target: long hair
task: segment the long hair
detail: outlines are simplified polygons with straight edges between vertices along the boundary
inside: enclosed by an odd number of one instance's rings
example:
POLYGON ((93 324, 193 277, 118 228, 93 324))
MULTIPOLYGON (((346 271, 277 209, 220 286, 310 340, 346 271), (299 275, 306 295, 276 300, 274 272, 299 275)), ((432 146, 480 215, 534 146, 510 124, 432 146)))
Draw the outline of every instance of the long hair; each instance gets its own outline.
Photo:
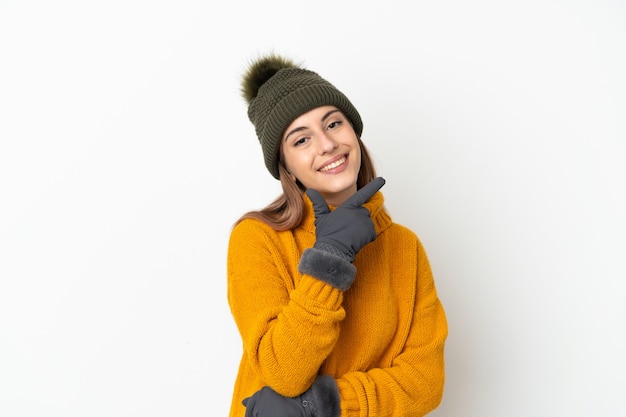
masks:
MULTIPOLYGON (((303 195, 305 191, 305 187, 298 181, 292 178, 281 159, 278 165, 279 175, 279 179, 282 187, 283 193, 271 203, 263 209, 247 212, 236 221, 235 225, 245 219, 256 219, 265 223, 277 231, 283 231, 295 228, 301 223, 304 215, 304 202, 303 195)), ((357 180, 357 189, 359 189, 368 183, 376 177, 376 172, 371 158, 368 151, 360 138, 357 138, 361 153, 361 164, 357 180)))

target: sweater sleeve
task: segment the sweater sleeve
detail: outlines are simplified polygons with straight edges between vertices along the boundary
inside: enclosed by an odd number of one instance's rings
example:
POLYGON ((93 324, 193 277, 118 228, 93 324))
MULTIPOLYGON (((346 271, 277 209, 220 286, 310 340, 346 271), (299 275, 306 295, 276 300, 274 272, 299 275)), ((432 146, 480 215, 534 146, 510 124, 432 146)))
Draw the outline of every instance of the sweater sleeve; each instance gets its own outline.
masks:
POLYGON ((227 266, 229 305, 243 342, 244 358, 248 361, 251 372, 247 378, 254 378, 256 382, 246 381, 248 387, 268 385, 280 394, 291 397, 301 394, 312 384, 316 377, 321 364, 335 346, 339 333, 339 325, 345 316, 342 306, 343 293, 330 285, 307 275, 299 275, 296 268, 299 252, 293 240, 279 238, 277 233, 262 223, 252 220, 244 220, 233 229, 229 242, 227 266))
POLYGON ((396 356, 391 359, 390 367, 369 369, 365 372, 350 372, 337 379, 341 399, 342 417, 384 415, 424 416, 439 405, 443 396, 444 380, 444 345, 448 332, 447 322, 443 308, 437 294, 430 266, 420 242, 416 239, 417 251, 417 274, 413 290, 410 295, 415 301, 410 324, 406 336, 406 341, 396 356))

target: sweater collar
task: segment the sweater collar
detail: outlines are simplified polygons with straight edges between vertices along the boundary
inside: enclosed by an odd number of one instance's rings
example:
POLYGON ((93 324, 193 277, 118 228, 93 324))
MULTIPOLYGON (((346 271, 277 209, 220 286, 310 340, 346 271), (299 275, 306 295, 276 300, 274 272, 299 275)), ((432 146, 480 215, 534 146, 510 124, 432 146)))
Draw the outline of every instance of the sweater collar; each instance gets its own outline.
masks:
MULTIPOLYGON (((362 206, 369 210, 377 235, 391 225, 392 221, 390 216, 385 209, 384 204, 384 197, 381 191, 378 191, 362 206)), ((305 192, 303 195, 305 206, 305 214, 299 227, 310 232, 315 233, 315 218, 311 200, 305 192)), ((331 205, 329 207, 332 212, 336 207, 331 205)))

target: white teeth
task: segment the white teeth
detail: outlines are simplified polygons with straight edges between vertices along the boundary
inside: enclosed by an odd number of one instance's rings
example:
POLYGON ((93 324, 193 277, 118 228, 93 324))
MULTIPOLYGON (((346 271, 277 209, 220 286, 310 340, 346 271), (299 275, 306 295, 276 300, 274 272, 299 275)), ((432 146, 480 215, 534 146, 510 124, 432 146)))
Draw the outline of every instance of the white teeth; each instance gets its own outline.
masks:
POLYGON ((345 163, 346 159, 347 158, 343 157, 342 158, 326 166, 322 167, 319 171, 320 171, 324 172, 337 167, 345 163))

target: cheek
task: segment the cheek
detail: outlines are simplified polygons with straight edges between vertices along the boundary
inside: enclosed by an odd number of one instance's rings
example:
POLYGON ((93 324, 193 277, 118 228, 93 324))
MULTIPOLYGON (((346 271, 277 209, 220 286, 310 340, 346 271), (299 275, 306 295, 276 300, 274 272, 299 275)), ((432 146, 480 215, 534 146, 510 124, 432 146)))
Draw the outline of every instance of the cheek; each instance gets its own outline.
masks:
POLYGON ((312 186, 310 179, 312 174, 311 171, 311 165, 309 161, 305 158, 299 155, 293 155, 285 156, 284 161, 285 166, 292 176, 293 175, 306 189, 312 186))
POLYGON ((307 159, 305 153, 301 152, 291 152, 283 152, 283 158, 285 166, 291 173, 296 174, 303 171, 307 164, 307 159))

